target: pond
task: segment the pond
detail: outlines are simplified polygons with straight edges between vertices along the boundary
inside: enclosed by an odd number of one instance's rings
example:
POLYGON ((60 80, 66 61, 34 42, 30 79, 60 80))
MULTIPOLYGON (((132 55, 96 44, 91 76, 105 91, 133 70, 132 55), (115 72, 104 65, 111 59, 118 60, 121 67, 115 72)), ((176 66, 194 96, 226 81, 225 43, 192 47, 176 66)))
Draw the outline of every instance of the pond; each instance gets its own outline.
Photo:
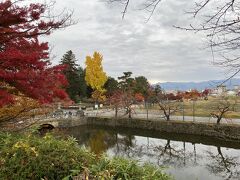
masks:
POLYGON ((154 163, 155 165, 167 167, 165 171, 170 174, 178 180, 212 180, 235 179, 240 179, 240 143, 236 142, 228 142, 213 138, 188 135, 170 134, 134 129, 124 129, 120 128, 116 129, 97 126, 81 126, 69 128, 65 131, 74 137, 78 140, 79 144, 89 149, 97 154, 105 153, 111 156, 119 156, 138 160, 140 163, 149 162, 154 163))

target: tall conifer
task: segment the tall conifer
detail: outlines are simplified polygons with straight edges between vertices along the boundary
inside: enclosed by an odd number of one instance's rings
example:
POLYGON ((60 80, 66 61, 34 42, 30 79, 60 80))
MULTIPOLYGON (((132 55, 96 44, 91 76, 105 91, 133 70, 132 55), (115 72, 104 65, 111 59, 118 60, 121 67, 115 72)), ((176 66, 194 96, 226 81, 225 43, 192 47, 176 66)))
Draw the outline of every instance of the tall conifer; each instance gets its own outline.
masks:
POLYGON ((80 86, 80 80, 81 82, 78 71, 78 66, 76 63, 76 59, 74 53, 70 50, 64 54, 62 59, 61 60, 61 64, 66 66, 66 68, 63 72, 67 79, 69 84, 66 89, 66 91, 71 99, 76 102, 80 101, 79 100, 80 86))

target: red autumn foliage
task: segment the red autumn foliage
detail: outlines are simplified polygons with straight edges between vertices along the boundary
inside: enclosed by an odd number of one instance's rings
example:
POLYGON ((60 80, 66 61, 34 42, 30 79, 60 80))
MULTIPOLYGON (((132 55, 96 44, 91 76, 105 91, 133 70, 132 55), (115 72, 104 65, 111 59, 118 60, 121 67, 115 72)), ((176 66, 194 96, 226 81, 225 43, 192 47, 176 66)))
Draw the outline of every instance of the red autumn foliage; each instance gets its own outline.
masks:
POLYGON ((206 89, 201 93, 203 97, 207 97, 210 93, 211 90, 210 89, 206 89))
POLYGON ((71 14, 66 13, 61 16, 52 16, 47 13, 51 8, 51 4, 42 4, 38 3, 25 5, 17 5, 27 0, 17 0, 13 1, 9 0, 4 0, 6 1, 0 2, 0 42, 1 45, 6 42, 11 41, 16 38, 24 37, 25 38, 30 38, 34 37, 36 38, 40 35, 45 34, 49 34, 55 29, 63 28, 71 24, 71 14))
POLYGON ((67 26, 67 23, 70 16, 62 17, 64 18, 58 20, 43 18, 43 16, 49 7, 45 4, 33 4, 23 5, 21 2, 25 0, 11 2, 11 0, 0 2, 0 78, 0 106, 14 102, 13 95, 24 95, 34 99, 36 99, 43 103, 52 102, 56 98, 62 99, 68 97, 62 87, 67 85, 67 81, 62 73, 64 66, 51 66, 49 59, 49 48, 47 43, 40 43, 38 39, 40 34, 49 34, 52 30, 67 26))
POLYGON ((179 101, 183 99, 183 94, 179 92, 176 94, 176 95, 172 93, 164 94, 162 94, 162 97, 159 97, 163 100, 166 100, 179 101))
POLYGON ((143 102, 145 98, 144 97, 141 93, 136 93, 135 96, 134 96, 136 101, 139 102, 143 102))
POLYGON ((199 98, 200 96, 201 98, 201 93, 200 93, 196 90, 193 90, 189 91, 184 92, 183 96, 184 98, 185 99, 189 99, 194 100, 199 98))
POLYGON ((123 92, 119 90, 117 90, 113 92, 111 96, 109 96, 108 100, 111 105, 112 103, 112 105, 117 107, 122 106, 123 102, 123 92))

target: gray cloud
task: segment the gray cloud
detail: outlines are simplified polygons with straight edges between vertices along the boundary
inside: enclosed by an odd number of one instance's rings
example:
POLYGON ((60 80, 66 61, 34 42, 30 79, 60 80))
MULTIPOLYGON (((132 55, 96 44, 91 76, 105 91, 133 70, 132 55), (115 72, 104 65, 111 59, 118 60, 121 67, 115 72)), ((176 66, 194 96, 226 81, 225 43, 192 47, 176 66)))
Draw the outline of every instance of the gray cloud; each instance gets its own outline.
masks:
POLYGON ((209 50, 204 48, 204 35, 182 31, 173 27, 173 25, 185 26, 189 24, 190 17, 184 13, 184 10, 190 9, 193 4, 191 0, 170 0, 162 2, 148 23, 144 22, 149 14, 144 11, 139 11, 140 5, 132 2, 125 19, 121 21, 121 12, 123 7, 116 3, 112 4, 97 0, 68 0, 62 1, 58 0, 56 6, 56 11, 60 11, 64 7, 74 10, 74 19, 79 20, 78 24, 72 26, 62 31, 58 31, 46 38, 54 48, 53 52, 57 57, 54 63, 57 63, 65 52, 70 49, 74 51, 80 65, 84 67, 84 63, 86 55, 91 55, 94 51, 98 51, 102 53, 104 57, 104 68, 108 75, 115 77, 121 76, 123 71, 132 71, 135 76, 140 75, 146 76, 151 82, 176 81, 197 81, 222 78, 223 74, 220 73, 219 69, 211 65, 211 54, 209 50))

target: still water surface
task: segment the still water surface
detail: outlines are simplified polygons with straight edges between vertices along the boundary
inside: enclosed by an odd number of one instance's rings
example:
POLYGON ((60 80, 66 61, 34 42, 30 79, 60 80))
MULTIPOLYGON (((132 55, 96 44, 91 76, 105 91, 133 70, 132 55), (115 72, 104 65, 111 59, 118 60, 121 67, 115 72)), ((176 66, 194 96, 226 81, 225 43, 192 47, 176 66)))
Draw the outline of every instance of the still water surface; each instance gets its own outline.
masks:
POLYGON ((116 129, 103 127, 82 126, 66 129, 67 133, 78 139, 79 144, 98 154, 105 153, 111 156, 120 156, 138 160, 141 163, 146 162, 150 162, 156 165, 168 167, 165 171, 173 176, 178 180, 213 180, 236 179, 240 180, 240 143, 234 142, 226 142, 217 139, 204 137, 174 134, 170 134, 132 129, 116 129))

